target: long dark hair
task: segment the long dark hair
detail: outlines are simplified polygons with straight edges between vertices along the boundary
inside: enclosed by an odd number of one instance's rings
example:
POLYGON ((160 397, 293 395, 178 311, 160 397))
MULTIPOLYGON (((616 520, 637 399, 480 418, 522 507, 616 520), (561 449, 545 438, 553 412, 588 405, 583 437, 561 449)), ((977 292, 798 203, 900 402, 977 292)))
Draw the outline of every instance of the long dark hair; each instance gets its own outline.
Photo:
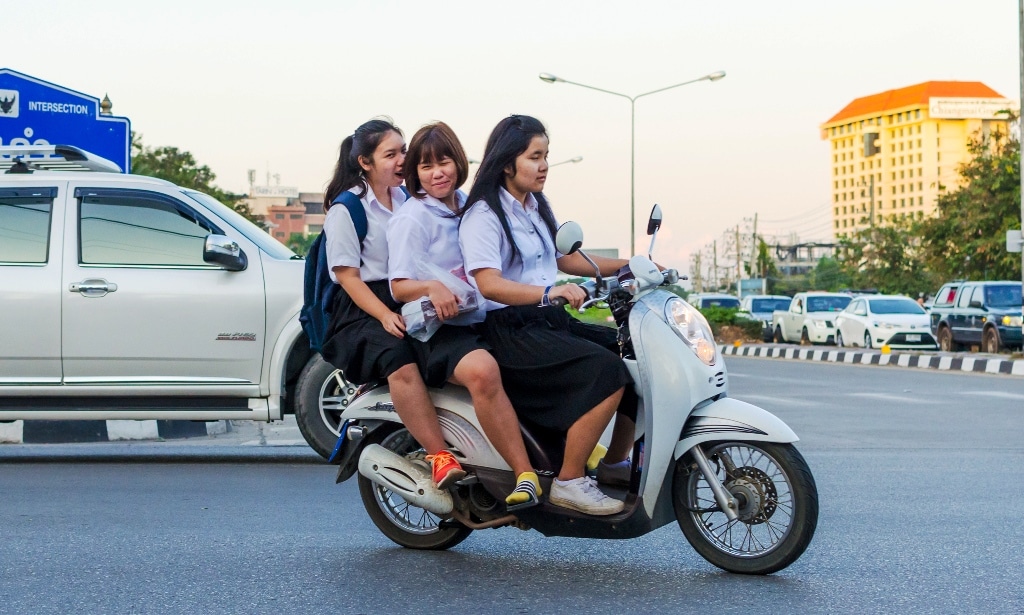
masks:
MULTIPOLYGON (((505 184, 505 170, 510 168, 515 172, 516 158, 527 150, 533 138, 539 136, 547 137, 546 129, 540 121, 530 116, 522 115, 511 115, 498 123, 489 136, 482 161, 475 176, 474 183, 467 199, 467 211, 481 200, 486 202, 497 216, 512 249, 512 259, 522 256, 513 238, 510 223, 501 205, 500 190, 505 184)), ((539 212, 553 240, 556 232, 555 218, 548 202, 542 191, 533 193, 537 201, 539 212)))
POLYGON ((343 192, 360 185, 358 196, 362 198, 366 193, 367 188, 363 170, 359 163, 359 158, 364 157, 372 163, 374 152, 387 133, 393 131, 403 136, 403 132, 388 119, 377 118, 366 122, 358 127, 353 134, 345 138, 342 142, 334 173, 325 191, 324 212, 328 211, 336 198, 343 192))

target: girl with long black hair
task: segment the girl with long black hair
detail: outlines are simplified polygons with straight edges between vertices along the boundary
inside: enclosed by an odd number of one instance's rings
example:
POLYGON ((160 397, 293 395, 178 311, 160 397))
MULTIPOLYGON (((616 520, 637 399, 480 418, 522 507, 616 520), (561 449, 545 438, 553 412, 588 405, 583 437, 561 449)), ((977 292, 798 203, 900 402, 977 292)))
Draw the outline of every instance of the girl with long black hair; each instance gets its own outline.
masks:
POLYGON ((401 189, 406 148, 402 132, 388 120, 376 119, 363 124, 343 140, 334 174, 325 192, 324 208, 326 212, 324 227, 327 243, 326 251, 332 277, 345 291, 337 293, 327 340, 320 351, 325 360, 343 371, 349 382, 364 383, 380 377, 387 378, 396 411, 411 434, 428 453, 435 483, 444 488, 467 475, 456 458, 447 450, 435 409, 419 370, 415 353, 405 338, 405 325, 398 311, 400 306, 391 296, 388 279, 388 249, 386 231, 388 222, 405 201, 405 194, 401 189), (348 209, 339 202, 344 191, 354 192, 366 212, 367 232, 361 243, 348 209))
MULTIPOLYGON (((487 315, 481 329, 500 367, 506 392, 524 423, 566 433, 564 461, 552 486, 549 502, 593 515, 611 515, 623 510, 623 502, 605 495, 594 481, 585 475, 586 463, 606 426, 619 407, 631 378, 615 349, 615 332, 611 329, 586 325, 571 318, 564 309, 550 306, 551 299, 562 297, 576 309, 585 299, 585 292, 574 284, 554 285, 558 270, 574 275, 593 276, 594 270, 579 254, 561 255, 555 248, 556 219, 542 191, 547 177, 548 138, 542 122, 528 116, 514 115, 499 122, 490 135, 464 212, 459 236, 466 267, 484 298, 487 315)), ((627 403, 618 417, 606 460, 598 469, 599 483, 628 484, 629 464, 626 458, 632 445, 635 405, 627 403)), ((603 275, 612 275, 626 260, 594 257, 603 275)))

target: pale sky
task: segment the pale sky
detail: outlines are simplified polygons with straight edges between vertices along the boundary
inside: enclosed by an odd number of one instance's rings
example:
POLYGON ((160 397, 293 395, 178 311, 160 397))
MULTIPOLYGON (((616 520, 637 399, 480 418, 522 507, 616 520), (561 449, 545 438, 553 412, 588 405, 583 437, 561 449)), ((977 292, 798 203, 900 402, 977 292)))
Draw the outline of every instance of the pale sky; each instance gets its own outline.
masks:
POLYGON ((341 139, 362 122, 379 115, 391 116, 409 138, 421 124, 441 119, 456 129, 470 157, 480 158, 490 128, 510 112, 535 115, 549 127, 552 163, 582 155, 583 161, 553 168, 545 190, 560 221, 575 219, 583 225, 587 247, 629 249, 630 105, 625 99, 571 85, 542 83, 540 72, 633 96, 724 69, 725 80, 695 83, 640 99, 636 104, 636 207, 639 251, 646 251, 645 220, 652 204, 660 203, 665 216, 654 259, 687 272, 690 254, 757 213, 759 233, 798 234, 801 240, 830 240, 829 151, 818 126, 855 98, 930 80, 982 81, 1010 99, 1019 99, 1018 3, 1011 0, 899 0, 754 2, 475 1, 420 2, 399 0, 261 2, 199 1, 11 2, 0 2, 0 65, 96 97, 110 96, 115 115, 126 116, 148 146, 170 145, 187 150, 216 173, 220 188, 247 192, 247 169, 256 169, 258 185, 271 173, 302 191, 321 191, 329 179, 341 139))

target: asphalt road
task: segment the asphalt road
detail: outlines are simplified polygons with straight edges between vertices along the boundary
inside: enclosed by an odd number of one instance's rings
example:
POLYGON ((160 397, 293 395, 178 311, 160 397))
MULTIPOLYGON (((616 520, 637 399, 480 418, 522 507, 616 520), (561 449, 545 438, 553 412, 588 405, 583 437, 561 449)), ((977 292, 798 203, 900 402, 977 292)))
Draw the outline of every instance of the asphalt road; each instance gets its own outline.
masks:
POLYGON ((815 613, 1024 613, 1024 581, 1020 553, 1024 532, 1018 518, 1024 499, 1014 475, 1024 456, 1022 417, 1024 386, 1020 378, 729 357, 733 395, 774 411, 801 435, 800 448, 814 471, 822 501, 818 531, 807 553, 790 568, 769 577, 743 577, 720 572, 696 555, 674 525, 629 542, 552 538, 513 529, 480 531, 449 552, 427 553, 399 549, 380 535, 364 514, 354 480, 336 487, 331 468, 285 447, 246 456, 219 446, 182 448, 180 457, 128 458, 114 454, 50 456, 44 461, 0 454, 0 516, 5 522, 0 548, 0 613, 539 613, 728 612, 815 613))

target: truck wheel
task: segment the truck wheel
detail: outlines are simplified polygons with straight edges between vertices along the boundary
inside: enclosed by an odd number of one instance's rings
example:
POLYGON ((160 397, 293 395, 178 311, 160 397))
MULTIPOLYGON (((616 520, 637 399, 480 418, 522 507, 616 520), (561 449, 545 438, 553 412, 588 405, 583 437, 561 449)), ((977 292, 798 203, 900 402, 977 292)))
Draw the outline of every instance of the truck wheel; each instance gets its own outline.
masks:
POLYGON ((339 438, 342 413, 355 394, 357 387, 347 381, 341 371, 325 361, 317 353, 309 361, 300 375, 296 389, 295 414, 297 424, 304 438, 311 448, 326 459, 330 457, 339 438))
POLYGON ((951 332, 948 327, 941 327, 938 332, 938 339, 940 350, 950 352, 959 350, 959 344, 957 344, 953 341, 951 332))
POLYGON ((998 332, 994 327, 990 327, 984 331, 982 342, 982 352, 996 354, 1000 351, 1000 346, 1001 346, 998 332))
POLYGON ((783 343, 786 341, 783 336, 780 326, 776 326, 774 331, 773 338, 773 343, 783 343))
POLYGON ((800 345, 811 345, 811 340, 810 342, 808 331, 806 327, 804 327, 801 332, 800 345))

